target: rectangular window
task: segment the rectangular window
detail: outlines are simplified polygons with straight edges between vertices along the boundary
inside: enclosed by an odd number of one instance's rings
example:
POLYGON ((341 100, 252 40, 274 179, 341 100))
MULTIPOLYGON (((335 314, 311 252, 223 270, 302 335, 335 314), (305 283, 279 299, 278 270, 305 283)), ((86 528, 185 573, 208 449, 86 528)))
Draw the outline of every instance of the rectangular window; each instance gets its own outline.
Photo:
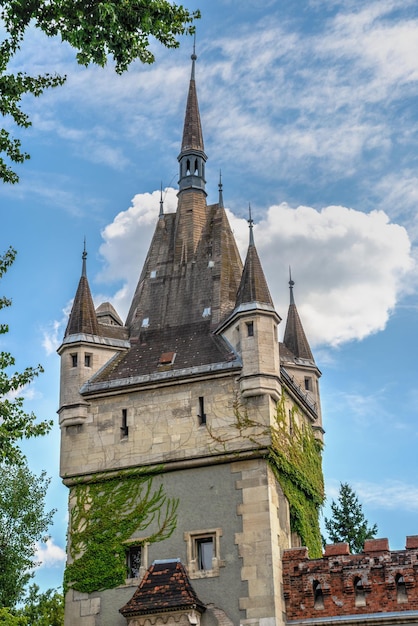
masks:
POLYGON ((254 324, 252 321, 246 323, 247 331, 247 336, 251 337, 254 336, 254 324))
POLYGON ((309 377, 305 377, 304 382, 305 386, 305 390, 308 391, 312 391, 312 379, 309 377))
POLYGON ((92 355, 88 353, 85 353, 84 358, 84 363, 85 367, 89 367, 89 369, 92 365, 92 355))
POLYGON ((71 354, 71 359, 72 367, 77 367, 78 361, 78 357, 77 353, 73 353, 75 354, 71 354))
POLYGON ((128 433, 127 416, 127 409, 122 409, 121 431, 121 438, 123 438, 128 437, 128 433))
POLYGON ((195 543, 196 556, 197 566, 199 570, 212 570, 212 560, 214 556, 214 537, 212 536, 206 537, 196 538, 195 543))
POLYGON ((204 397, 199 397, 198 415, 199 421, 199 425, 201 425, 206 424, 206 414, 204 408, 204 397))
POLYGON ((127 574, 127 578, 138 578, 140 574, 140 570, 142 562, 142 547, 143 546, 139 545, 128 547, 126 554, 127 574))

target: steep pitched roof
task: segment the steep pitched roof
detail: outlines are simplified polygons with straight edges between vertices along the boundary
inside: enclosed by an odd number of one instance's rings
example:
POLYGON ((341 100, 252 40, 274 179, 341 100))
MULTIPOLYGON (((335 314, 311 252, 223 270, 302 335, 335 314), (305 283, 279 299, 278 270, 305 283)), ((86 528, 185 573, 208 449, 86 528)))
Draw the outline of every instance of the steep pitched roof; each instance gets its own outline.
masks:
POLYGON ((274 309, 274 305, 268 287, 258 254, 254 243, 253 230, 253 223, 250 215, 249 223, 250 227, 250 238, 248 250, 236 299, 236 308, 243 304, 252 303, 256 302, 269 305, 274 309))
POLYGON ((192 56, 192 69, 186 108, 183 132, 181 151, 184 152, 191 150, 196 150, 204 152, 204 145, 197 95, 195 79, 195 62, 197 57, 194 53, 192 56))
POLYGON ((64 337, 81 333, 95 335, 99 335, 99 326, 87 277, 86 268, 86 263, 87 253, 84 247, 82 258, 82 273, 74 300, 64 337))
POLYGON ((283 342, 287 349, 291 351, 296 358, 305 359, 314 362, 314 359, 299 316, 296 305, 294 301, 293 290, 294 282, 290 279, 289 283, 290 291, 290 302, 283 342))
POLYGON ((137 616, 183 609, 187 610, 196 609, 201 613, 205 612, 206 607, 199 599, 190 582, 184 567, 179 560, 173 561, 155 561, 148 570, 133 596, 119 611, 125 617, 137 616))

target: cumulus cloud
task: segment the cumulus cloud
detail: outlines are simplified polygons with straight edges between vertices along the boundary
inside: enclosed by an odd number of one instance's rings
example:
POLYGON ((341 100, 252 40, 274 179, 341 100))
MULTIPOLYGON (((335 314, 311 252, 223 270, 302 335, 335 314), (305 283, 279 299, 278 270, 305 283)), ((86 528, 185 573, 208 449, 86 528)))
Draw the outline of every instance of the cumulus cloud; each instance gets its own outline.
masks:
MULTIPOLYGON (((398 480, 390 480, 386 479, 376 483, 369 481, 353 481, 350 485, 353 489, 362 504, 371 508, 390 510, 394 511, 399 510, 410 512, 418 512, 418 489, 416 485, 398 480)), ((327 485, 327 496, 329 501, 338 499, 339 491, 339 484, 335 481, 330 481, 327 485)))
POLYGON ((54 539, 50 538, 44 543, 37 542, 36 547, 36 552, 35 559, 37 563, 39 563, 40 567, 57 567, 62 565, 66 560, 66 552, 61 547, 54 543, 54 539))
MULTIPOLYGON (((341 206, 329 206, 319 210, 305 206, 293 208, 284 203, 268 207, 263 219, 254 227, 256 243, 277 310, 282 317, 286 315, 289 299, 287 286, 289 265, 296 283, 295 295, 300 315, 312 345, 328 345, 335 346, 354 339, 360 340, 372 333, 383 329, 402 292, 403 284, 402 278, 414 268, 408 234, 403 227, 392 223, 382 210, 365 213, 341 206)), ((156 191, 150 194, 139 194, 135 196, 129 209, 120 213, 102 232, 104 241, 100 250, 105 260, 105 268, 100 275, 100 281, 122 281, 122 286, 111 300, 121 315, 125 316, 145 258, 157 220, 160 192, 156 191)), ((229 212, 230 221, 243 258, 248 244, 248 226, 245 219, 239 218, 229 212)), ((172 212, 176 209, 176 191, 168 187, 165 191, 165 211, 172 212)))

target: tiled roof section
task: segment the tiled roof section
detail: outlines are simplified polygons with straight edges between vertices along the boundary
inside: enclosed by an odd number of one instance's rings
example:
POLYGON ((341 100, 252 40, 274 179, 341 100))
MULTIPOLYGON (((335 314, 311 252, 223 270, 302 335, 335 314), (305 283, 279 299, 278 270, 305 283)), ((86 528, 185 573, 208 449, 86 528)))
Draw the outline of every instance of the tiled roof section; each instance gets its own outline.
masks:
POLYGON ((198 150, 204 152, 204 145, 198 103, 195 79, 194 78, 194 71, 195 59, 193 59, 192 72, 189 87, 185 116, 182 143, 181 151, 184 152, 190 150, 198 150))
POLYGON ((211 334, 211 324, 209 320, 193 324, 159 330, 143 330, 137 340, 133 341, 130 349, 109 363, 94 379, 94 383, 118 380, 170 370, 180 370, 197 366, 229 362, 235 359, 235 355, 231 354, 229 346, 219 337, 211 334), (170 363, 161 363, 161 356, 169 352, 174 353, 176 358, 170 363))
POLYGON ((255 245, 250 240, 246 259, 236 300, 236 307, 243 304, 257 302, 269 305, 274 308, 273 302, 270 294, 262 267, 255 245))
POLYGON ((64 337, 71 335, 83 333, 93 335, 99 335, 99 327, 91 294, 87 277, 84 272, 80 279, 67 326, 64 337))
MULTIPOLYGON (((185 258, 178 256, 181 248, 180 234, 176 222, 176 214, 165 214, 157 223, 154 235, 132 302, 126 323, 132 340, 136 338, 144 331, 144 325, 147 329, 162 332, 169 328, 193 326, 203 321, 210 321, 207 330, 213 329, 234 309, 236 295, 242 271, 242 263, 224 209, 216 205, 205 206, 204 221, 200 227, 200 235, 194 254, 185 258)), ((167 346, 160 352, 175 350, 175 347, 167 346)))
POLYGON ((125 617, 144 615, 183 609, 187 610, 196 609, 201 613, 205 612, 206 607, 199 599, 190 582, 184 567, 180 561, 170 561, 160 562, 156 561, 151 565, 130 601, 125 604, 119 611, 125 617))
POLYGON ((297 358, 306 359, 315 362, 307 339, 295 304, 291 303, 289 307, 286 326, 283 341, 284 344, 293 354, 297 358))

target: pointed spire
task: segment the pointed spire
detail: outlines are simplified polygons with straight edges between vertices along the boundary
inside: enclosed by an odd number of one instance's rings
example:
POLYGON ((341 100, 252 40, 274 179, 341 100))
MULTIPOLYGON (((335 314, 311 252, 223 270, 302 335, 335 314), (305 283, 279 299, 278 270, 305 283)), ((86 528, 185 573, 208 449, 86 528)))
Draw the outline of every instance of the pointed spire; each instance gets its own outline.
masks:
POLYGON ((197 95, 195 80, 195 63, 197 59, 195 52, 195 44, 194 42, 193 53, 191 56, 192 62, 191 76, 190 81, 184 124, 181 152, 192 150, 196 150, 204 152, 204 145, 200 117, 197 95))
POLYGON ((220 169, 219 176, 219 182, 218 186, 219 192, 219 198, 218 203, 220 208, 224 208, 223 194, 222 177, 221 171, 220 169))
POLYGON ((287 321, 283 341, 284 345, 293 353, 295 357, 315 362, 307 339, 295 304, 293 292, 294 282, 291 277, 290 268, 289 269, 290 306, 289 307, 287 321))
POLYGON ((163 187, 162 182, 161 180, 160 195, 160 206, 159 215, 159 219, 163 219, 164 217, 163 197, 163 187))
POLYGON ((249 207, 249 246, 239 288, 237 293, 236 306, 237 307, 243 304, 256 302, 269 305, 274 309, 274 305, 272 300, 261 264, 254 242, 253 227, 253 222, 251 214, 251 207, 249 207))
POLYGON ((70 335, 83 334, 99 335, 99 328, 92 297, 87 277, 86 265, 87 253, 85 239, 82 257, 82 272, 65 333, 65 337, 70 335))

